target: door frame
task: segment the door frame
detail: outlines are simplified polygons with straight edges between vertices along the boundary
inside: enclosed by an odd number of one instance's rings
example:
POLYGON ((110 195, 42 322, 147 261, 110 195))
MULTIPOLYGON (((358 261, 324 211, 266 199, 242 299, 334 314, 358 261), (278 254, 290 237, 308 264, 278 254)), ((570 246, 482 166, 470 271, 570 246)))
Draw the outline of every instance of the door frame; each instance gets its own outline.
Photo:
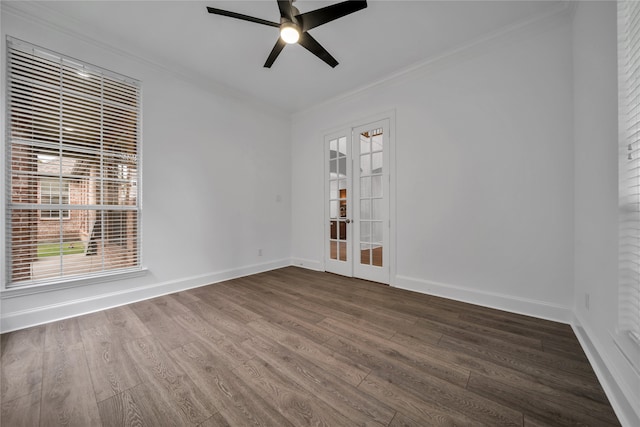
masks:
POLYGON ((328 176, 328 163, 326 159, 325 141, 327 137, 334 136, 346 130, 350 133, 347 140, 352 141, 352 132, 356 128, 380 121, 389 120, 388 142, 389 146, 389 157, 388 161, 389 169, 389 219, 390 223, 389 232, 389 285, 396 286, 397 266, 396 262, 397 234, 397 215, 396 211, 397 199, 396 148, 397 144, 396 131, 396 108, 379 113, 354 119, 339 126, 334 126, 322 132, 320 139, 320 145, 322 152, 321 158, 323 163, 322 171, 323 183, 322 204, 323 208, 322 241, 321 251, 322 255, 322 271, 326 271, 328 243, 326 228, 330 220, 328 210, 326 206, 326 197, 329 192, 328 176))

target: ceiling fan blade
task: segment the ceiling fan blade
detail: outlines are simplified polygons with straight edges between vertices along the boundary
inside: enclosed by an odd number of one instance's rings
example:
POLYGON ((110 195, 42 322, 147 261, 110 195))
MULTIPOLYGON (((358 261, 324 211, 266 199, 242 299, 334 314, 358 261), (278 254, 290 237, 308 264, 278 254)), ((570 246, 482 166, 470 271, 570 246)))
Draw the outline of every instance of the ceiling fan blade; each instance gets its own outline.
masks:
POLYGON ((338 65, 338 61, 329 54, 329 52, 316 41, 310 34, 305 32, 301 34, 298 43, 305 48, 321 59, 333 68, 334 68, 338 65))
POLYGON ((265 68, 271 68, 276 59, 283 49, 285 47, 286 43, 279 37, 264 65, 265 68))
POLYGON ((367 3, 366 0, 350 0, 335 4, 322 8, 295 16, 303 33, 313 28, 363 9, 367 7, 367 3))
POLYGON ((290 20, 292 20, 292 5, 291 0, 277 0, 278 5, 281 17, 290 20))
POLYGON ((280 27, 280 24, 266 20, 234 12, 224 10, 210 7, 207 7, 208 12, 214 14, 221 15, 238 19, 243 20, 274 27, 280 27))

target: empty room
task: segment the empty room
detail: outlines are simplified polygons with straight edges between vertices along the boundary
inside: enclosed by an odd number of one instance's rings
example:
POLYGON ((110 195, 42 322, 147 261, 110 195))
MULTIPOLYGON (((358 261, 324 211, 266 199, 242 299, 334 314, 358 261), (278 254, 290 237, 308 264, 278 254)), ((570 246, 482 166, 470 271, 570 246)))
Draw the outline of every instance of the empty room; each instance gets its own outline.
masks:
POLYGON ((2 120, 0 228, 0 425, 4 426, 579 426, 640 427, 640 1, 271 0, 221 1, 0 1, 2 120))

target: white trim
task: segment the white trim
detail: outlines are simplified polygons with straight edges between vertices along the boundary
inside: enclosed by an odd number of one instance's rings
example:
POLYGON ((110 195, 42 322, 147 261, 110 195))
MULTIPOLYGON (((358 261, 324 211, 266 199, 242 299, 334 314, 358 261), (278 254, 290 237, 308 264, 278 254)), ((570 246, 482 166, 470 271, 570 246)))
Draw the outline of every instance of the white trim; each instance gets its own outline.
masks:
POLYGON ((121 291, 106 293, 99 295, 67 301, 60 303, 8 313, 3 313, 0 319, 0 332, 3 333, 82 315, 164 295, 181 291, 276 269, 292 265, 289 259, 282 259, 269 262, 203 274, 134 288, 121 291))
POLYGON ((107 282, 129 279, 146 275, 148 270, 144 268, 129 269, 124 271, 117 271, 99 272, 93 276, 71 277, 51 279, 44 279, 38 282, 23 286, 17 285, 3 289, 0 293, 0 300, 2 300, 30 295, 59 291, 64 289, 87 286, 107 282))
POLYGON ((396 276, 394 286, 403 289, 454 300, 515 313, 568 324, 570 323, 572 311, 571 307, 554 304, 537 300, 511 296, 511 295, 482 291, 461 286, 430 281, 404 276, 396 276))
MULTIPOLYGON (((640 382, 636 387, 635 391, 630 388, 627 381, 625 381, 615 363, 612 362, 606 352, 598 350, 603 348, 601 343, 595 339, 596 335, 587 327, 588 323, 583 322, 579 314, 575 311, 571 324, 572 328, 584 351, 617 416, 623 427, 634 427, 640 425, 640 405, 636 402, 640 402, 640 382)), ((611 346, 617 348, 614 344, 616 340, 612 337, 611 346)), ((621 351, 620 357, 626 358, 621 351)))
POLYGON ((389 186, 389 219, 390 223, 389 236, 389 286, 396 286, 397 264, 397 182, 396 159, 396 151, 398 144, 396 130, 396 110, 395 108, 385 113, 389 121, 389 127, 388 131, 389 141, 389 157, 388 161, 389 167, 389 177, 390 181, 389 186))
POLYGON ((623 356, 626 361, 630 366, 632 371, 639 380, 638 387, 639 387, 638 394, 638 402, 640 402, 640 352, 638 348, 639 343, 634 333, 627 331, 618 331, 612 335, 613 339, 616 348, 623 356), (634 361, 633 355, 636 356, 634 361))
POLYGON ((300 258, 292 258, 290 265, 307 269, 311 270, 324 272, 325 268, 322 262, 315 260, 300 258))

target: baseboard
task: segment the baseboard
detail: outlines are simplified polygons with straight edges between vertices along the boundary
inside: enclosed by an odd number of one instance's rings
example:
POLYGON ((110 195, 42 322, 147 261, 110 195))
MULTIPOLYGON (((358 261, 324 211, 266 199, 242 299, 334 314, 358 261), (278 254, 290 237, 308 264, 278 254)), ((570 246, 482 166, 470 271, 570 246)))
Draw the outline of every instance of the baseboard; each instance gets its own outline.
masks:
MULTIPOLYGON (((582 321, 578 313, 574 313, 571 325, 594 371, 623 427, 631 427, 640 426, 640 408, 631 402, 637 401, 633 391, 627 389, 625 380, 616 365, 610 358, 606 352, 602 351, 602 345, 595 339, 591 338, 596 336, 592 334, 582 321)), ((616 347, 612 338, 612 347, 616 347)))
POLYGON ((294 266, 308 269, 316 271, 325 271, 322 263, 318 261, 300 258, 291 258, 291 265, 294 266))
POLYGON ((530 299, 521 298, 503 294, 481 291, 474 289, 413 278, 405 276, 395 276, 394 286, 399 288, 469 303, 511 312, 568 324, 571 322, 572 310, 568 307, 530 299))
POLYGON ((143 300, 198 287, 285 267, 292 265, 290 259, 282 259, 264 263, 204 274, 115 292, 99 294, 91 297, 67 301, 55 304, 41 306, 26 310, 4 313, 0 319, 0 332, 3 333, 90 313, 143 300))

